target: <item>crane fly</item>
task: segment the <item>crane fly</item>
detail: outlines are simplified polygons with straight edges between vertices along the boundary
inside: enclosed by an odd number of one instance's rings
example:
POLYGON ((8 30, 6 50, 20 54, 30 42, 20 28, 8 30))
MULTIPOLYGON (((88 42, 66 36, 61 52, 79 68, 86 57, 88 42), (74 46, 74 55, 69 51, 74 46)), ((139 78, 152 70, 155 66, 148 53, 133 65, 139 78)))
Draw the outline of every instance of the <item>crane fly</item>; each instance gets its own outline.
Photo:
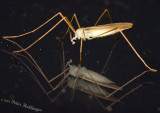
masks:
POLYGON ((31 31, 27 32, 26 33, 15 36, 3 36, 4 39, 9 38, 15 38, 19 37, 32 33, 36 31, 45 25, 53 19, 58 16, 62 17, 61 18, 58 22, 45 33, 34 42, 24 49, 16 51, 13 52, 20 52, 24 51, 28 49, 38 42, 40 40, 46 36, 48 34, 63 21, 68 25, 68 28, 66 32, 63 37, 56 37, 60 39, 62 38, 65 38, 70 28, 74 32, 75 36, 72 38, 70 35, 70 39, 73 45, 75 44, 75 40, 77 39, 81 40, 80 49, 80 64, 81 66, 82 58, 82 46, 83 40, 89 39, 87 40, 89 40, 101 37, 105 37, 111 35, 113 35, 119 32, 121 33, 121 34, 129 45, 134 52, 137 56, 148 69, 154 72, 158 72, 157 71, 156 69, 153 69, 147 65, 147 64, 139 54, 128 39, 124 34, 122 31, 126 30, 131 28, 133 24, 131 23, 126 22, 122 23, 112 23, 112 19, 108 10, 109 9, 105 9, 96 22, 94 26, 90 27, 80 27, 80 25, 77 18, 76 14, 74 13, 70 22, 69 19, 60 12, 59 12, 52 17, 44 23, 38 27, 31 31), (100 20, 106 12, 107 12, 111 22, 110 24, 98 25, 97 25, 100 20), (77 24, 78 28, 76 31, 75 29, 72 25, 72 22, 74 18, 77 24))

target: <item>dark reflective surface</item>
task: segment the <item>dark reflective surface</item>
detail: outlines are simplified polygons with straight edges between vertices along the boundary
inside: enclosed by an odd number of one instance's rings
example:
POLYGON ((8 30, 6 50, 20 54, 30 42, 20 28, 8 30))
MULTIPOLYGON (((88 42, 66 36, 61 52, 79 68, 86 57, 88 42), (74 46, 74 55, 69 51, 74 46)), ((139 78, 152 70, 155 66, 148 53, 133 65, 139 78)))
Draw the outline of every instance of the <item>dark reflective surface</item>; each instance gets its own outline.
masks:
MULTIPOLYGON (((107 0, 81 1, 83 0, 69 1, 56 0, 52 1, 48 0, 42 1, 23 1, 19 0, 13 1, 7 1, 4 2, 1 8, 1 36, 8 35, 17 35, 32 30, 40 25, 58 12, 61 12, 70 19, 75 12, 82 27, 83 26, 93 26, 96 21, 105 8, 108 8, 112 16, 113 22, 131 22, 134 24, 133 28, 124 32, 133 45, 148 64, 150 66, 159 70, 159 66, 160 62, 159 57, 160 53, 159 52, 159 29, 160 27, 159 22, 160 18, 159 13, 159 0, 144 0, 140 1, 136 0, 132 1, 122 0, 124 1, 116 0, 111 1, 107 0)), ((88 95, 81 92, 77 91, 73 102, 70 102, 72 94, 71 89, 67 88, 66 93, 61 95, 56 101, 55 103, 50 103, 48 99, 36 83, 32 79, 29 73, 21 63, 13 57, 1 51, 0 66, 1 75, 0 78, 0 97, 1 101, 0 104, 1 111, 10 113, 17 112, 22 112, 31 113, 36 111, 23 107, 25 103, 30 106, 40 109, 45 113, 60 113, 105 112, 96 101, 96 99, 89 99, 88 95), (13 98, 16 102, 12 102, 13 98)), ((160 110, 159 97, 160 93, 159 86, 159 72, 155 73, 148 73, 143 76, 124 89, 124 91, 116 95, 119 96, 143 82, 152 82, 156 85, 146 85, 124 99, 113 107, 113 113, 142 112, 148 113, 159 112, 160 110)), ((119 41, 117 46, 113 52, 111 61, 108 69, 105 75, 120 85, 124 84, 127 81, 145 70, 143 65, 133 52, 120 34, 118 34, 119 41)), ((57 75, 61 72, 61 65, 60 58, 57 52, 61 53, 61 46, 55 37, 58 36, 62 36, 65 32, 67 26, 63 21, 56 29, 27 51, 31 53, 46 75, 50 77, 57 75)), ((83 44, 82 65, 97 72, 101 72, 108 55, 115 41, 113 35, 108 37, 84 42, 83 44)), ((72 45, 69 40, 69 35, 67 35, 66 39, 63 40, 64 44, 66 61, 72 59, 74 64, 79 65, 79 41, 76 41, 76 45, 72 45)), ((13 40, 25 47, 38 38, 57 22, 61 18, 55 18, 52 22, 35 33, 13 40)), ((1 39, 1 49, 9 51, 17 50, 17 47, 6 41, 1 39)), ((108 16, 105 15, 99 24, 104 24, 109 23, 108 16)), ((40 74, 30 65, 36 75, 40 74)), ((72 24, 77 28, 76 23, 72 24)))

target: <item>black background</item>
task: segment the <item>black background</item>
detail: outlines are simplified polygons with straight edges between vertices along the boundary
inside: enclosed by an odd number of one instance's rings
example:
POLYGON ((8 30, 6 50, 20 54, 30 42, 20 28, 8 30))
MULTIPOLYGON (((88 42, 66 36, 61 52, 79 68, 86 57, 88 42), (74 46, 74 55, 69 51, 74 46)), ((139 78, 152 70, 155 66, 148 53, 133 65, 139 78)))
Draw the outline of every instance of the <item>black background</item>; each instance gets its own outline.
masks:
MULTIPOLYGON (((160 39, 159 34, 160 28, 159 19, 160 21, 159 10, 160 4, 159 0, 91 0, 36 0, 28 0, 24 1, 20 0, 10 0, 3 2, 1 0, 1 24, 0 22, 1 30, 1 36, 10 35, 17 35, 31 30, 37 27, 47 20, 52 16, 58 12, 61 12, 70 19, 74 13, 76 13, 81 26, 87 27, 88 26, 93 26, 100 15, 106 8, 110 11, 113 21, 114 22, 131 22, 135 25, 130 29, 124 32, 137 50, 147 63, 151 67, 159 70, 159 66, 160 62, 159 57, 160 53, 159 51, 160 47, 159 45, 160 39)), ((41 112, 50 113, 70 113, 75 112, 79 113, 96 112, 108 112, 101 108, 101 106, 97 103, 95 99, 90 100, 87 94, 77 91, 73 102, 70 102, 72 91, 69 89, 66 90, 67 92, 57 99, 56 103, 50 103, 46 96, 32 79, 26 71, 24 71, 25 67, 21 64, 13 57, 1 51, 0 60, 0 98, 18 101, 20 103, 26 103, 43 110, 41 112)), ((153 113, 160 112, 160 100, 159 79, 160 81, 159 73, 151 73, 151 72, 138 79, 125 89, 124 92, 135 87, 139 84, 145 82, 153 82, 155 85, 146 85, 124 99, 123 99, 121 103, 117 103, 113 108, 113 113, 138 112, 153 113)), ((119 85, 121 85, 136 75, 137 75, 145 70, 144 66, 132 51, 120 34, 118 34, 119 42, 115 50, 113 51, 111 63, 106 75, 108 77, 119 85)), ((46 75, 52 75, 54 76, 61 72, 60 65, 60 59, 56 51, 61 52, 61 47, 55 36, 62 36, 65 32, 67 26, 63 21, 59 26, 38 43, 28 50, 36 60, 46 75)), ((87 41, 83 43, 82 65, 97 72, 101 72, 110 50, 115 40, 113 36, 109 36, 109 37, 87 41)), ((74 64, 79 65, 79 41, 73 46, 69 40, 69 35, 67 35, 66 39, 63 40, 64 44, 66 61, 72 59, 74 64)), ((56 18, 46 26, 35 33, 21 38, 13 39, 24 47, 26 47, 44 33, 61 18, 56 18)), ((16 112, 22 112, 31 113, 35 111, 27 109, 10 103, 0 102, 0 111, 11 113, 16 112)), ((0 43, 1 49, 9 51, 17 50, 13 44, 1 39, 0 43)), ((105 15, 99 24, 105 24, 110 22, 107 15, 105 15)), ((77 28, 74 22, 73 25, 77 28)))

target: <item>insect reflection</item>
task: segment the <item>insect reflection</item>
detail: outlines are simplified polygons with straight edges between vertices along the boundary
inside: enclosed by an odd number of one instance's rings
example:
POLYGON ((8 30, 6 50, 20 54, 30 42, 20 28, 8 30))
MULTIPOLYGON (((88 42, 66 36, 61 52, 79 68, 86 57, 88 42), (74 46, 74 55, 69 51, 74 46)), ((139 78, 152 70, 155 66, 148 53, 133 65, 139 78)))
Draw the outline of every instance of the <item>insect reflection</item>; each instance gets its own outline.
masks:
MULTIPOLYGON (((48 79, 32 56, 27 51, 23 51, 25 52, 27 56, 25 56, 19 53, 11 53, 4 50, 3 51, 15 57, 29 70, 32 75, 32 77, 34 80, 40 87, 52 103, 53 102, 54 102, 67 86, 73 89, 73 96, 74 94, 76 89, 80 91, 84 92, 95 97, 98 103, 105 109, 109 111, 111 111, 112 106, 118 102, 129 94, 144 85, 142 84, 141 84, 134 88, 130 91, 119 98, 116 97, 112 94, 114 94, 119 91, 124 90, 122 89, 133 81, 146 73, 152 71, 150 70, 146 70, 133 78, 124 84, 120 86, 116 85, 116 83, 110 80, 106 77, 98 73, 80 66, 71 65, 71 60, 67 62, 63 69, 62 73, 61 73, 54 77, 50 79, 48 79), (23 57, 24 58, 29 62, 39 71, 42 76, 46 81, 52 90, 48 91, 45 88, 34 73, 33 72, 28 65, 26 65, 24 61, 19 58, 19 56, 23 57), (62 86, 64 86, 60 92, 54 98, 50 97, 50 94, 62 86), (103 99, 101 100, 107 100, 111 101, 111 104, 107 106, 105 105, 99 100, 103 99), (63 77, 62 78, 58 84, 54 86, 52 84, 57 78, 61 77, 63 77), (112 92, 108 92, 107 89, 108 88, 109 88, 113 90, 112 92), (67 84, 64 84, 66 83, 67 81, 67 84)), ((21 49, 23 49, 19 44, 11 40, 7 39, 4 39, 16 45, 21 49)), ((151 83, 146 83, 149 84, 153 84, 151 83)), ((63 44, 62 47, 63 49, 63 44)))

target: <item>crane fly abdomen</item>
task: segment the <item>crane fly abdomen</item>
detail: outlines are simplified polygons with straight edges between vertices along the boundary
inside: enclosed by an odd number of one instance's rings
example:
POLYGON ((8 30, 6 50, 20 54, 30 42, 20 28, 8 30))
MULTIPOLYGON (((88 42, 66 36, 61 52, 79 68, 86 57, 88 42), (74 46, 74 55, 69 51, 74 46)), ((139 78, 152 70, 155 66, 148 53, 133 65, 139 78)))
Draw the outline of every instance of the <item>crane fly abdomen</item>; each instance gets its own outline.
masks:
POLYGON ((87 69, 84 67, 77 66, 73 65, 70 65, 69 74, 74 77, 78 76, 78 77, 82 79, 93 83, 97 83, 97 84, 102 86, 105 87, 109 87, 107 88, 122 90, 122 89, 118 86, 112 81, 106 77, 94 71, 87 69))

